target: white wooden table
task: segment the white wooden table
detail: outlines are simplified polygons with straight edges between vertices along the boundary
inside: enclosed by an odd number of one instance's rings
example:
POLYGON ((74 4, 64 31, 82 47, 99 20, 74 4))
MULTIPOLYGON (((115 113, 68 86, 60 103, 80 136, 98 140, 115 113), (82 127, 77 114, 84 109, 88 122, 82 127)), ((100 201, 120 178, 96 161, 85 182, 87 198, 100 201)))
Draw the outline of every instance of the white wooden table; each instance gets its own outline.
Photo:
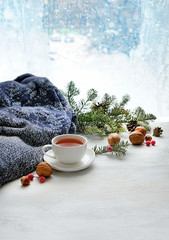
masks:
MULTIPOLYGON (((30 240, 34 239, 81 240, 169 240, 169 123, 165 122, 161 123, 154 122, 151 127, 158 126, 163 127, 164 133, 160 138, 154 138, 156 141, 156 146, 152 147, 148 147, 144 145, 138 146, 129 146, 126 157, 120 160, 115 157, 111 158, 105 155, 97 156, 93 164, 90 168, 77 172, 69 173, 54 171, 53 175, 44 183, 40 184, 36 178, 29 187, 21 187, 20 179, 7 184, 0 189, 0 239, 5 240, 21 240, 19 239, 30 240)), ((107 143, 106 139, 103 140, 96 136, 87 136, 89 141, 88 146, 92 147, 96 144, 102 145, 107 143)), ((122 139, 128 140, 128 133, 122 133, 122 139)))

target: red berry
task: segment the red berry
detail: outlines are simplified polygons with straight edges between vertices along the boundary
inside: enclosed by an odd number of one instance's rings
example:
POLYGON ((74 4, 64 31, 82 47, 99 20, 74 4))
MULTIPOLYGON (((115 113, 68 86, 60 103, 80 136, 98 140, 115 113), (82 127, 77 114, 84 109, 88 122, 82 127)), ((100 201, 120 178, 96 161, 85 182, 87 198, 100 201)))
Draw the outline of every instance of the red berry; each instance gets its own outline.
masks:
POLYGON ((153 146, 157 143, 153 140, 152 139, 151 143, 153 146))
POLYGON ((150 143, 150 141, 146 141, 146 145, 149 146, 150 146, 151 141, 150 143))
POLYGON ((106 148, 108 149, 106 150, 111 152, 112 150, 112 148, 113 147, 109 146, 106 148))
POLYGON ((44 176, 40 176, 39 179, 40 183, 44 183, 45 181, 45 177, 44 176))
POLYGON ((28 174, 29 181, 30 179, 32 181, 34 177, 34 175, 32 174, 28 174))

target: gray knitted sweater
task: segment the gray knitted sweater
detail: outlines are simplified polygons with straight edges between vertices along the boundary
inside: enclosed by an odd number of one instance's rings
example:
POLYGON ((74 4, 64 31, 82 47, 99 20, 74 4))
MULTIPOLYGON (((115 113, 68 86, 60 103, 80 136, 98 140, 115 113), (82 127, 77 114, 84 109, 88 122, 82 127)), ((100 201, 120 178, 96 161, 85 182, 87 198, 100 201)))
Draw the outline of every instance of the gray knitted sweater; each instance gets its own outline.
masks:
POLYGON ((8 81, 0 83, 0 187, 4 184, 10 181, 21 177, 35 170, 38 163, 43 161, 43 157, 41 147, 45 144, 50 143, 52 138, 57 135, 69 133, 75 133, 76 129, 76 117, 65 99, 61 93, 47 78, 37 77, 30 74, 24 74, 12 81, 8 81))

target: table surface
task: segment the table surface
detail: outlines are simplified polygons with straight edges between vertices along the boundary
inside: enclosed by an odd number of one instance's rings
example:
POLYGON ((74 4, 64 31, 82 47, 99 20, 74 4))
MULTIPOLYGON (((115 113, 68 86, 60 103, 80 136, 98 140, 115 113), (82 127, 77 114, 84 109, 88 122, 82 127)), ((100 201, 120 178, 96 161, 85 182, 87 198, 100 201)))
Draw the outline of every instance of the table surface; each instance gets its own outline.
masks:
MULTIPOLYGON (((35 239, 82 240, 152 240, 165 240, 169 239, 169 136, 169 122, 163 122, 159 123, 155 122, 151 124, 152 128, 158 126, 162 127, 164 131, 163 136, 154 138, 156 141, 156 146, 147 147, 146 145, 136 146, 130 144, 126 156, 121 159, 104 155, 96 156, 94 163, 88 169, 70 173, 55 171, 49 179, 41 185, 36 177, 28 187, 22 187, 19 179, 4 185, 0 190, 0 238, 4 240, 26 239, 35 239)), ((107 144, 107 138, 102 139, 97 136, 87 136, 88 140, 88 146, 92 148, 95 144, 102 145, 107 144)), ((120 134, 123 140, 128 140, 128 133, 120 134)))

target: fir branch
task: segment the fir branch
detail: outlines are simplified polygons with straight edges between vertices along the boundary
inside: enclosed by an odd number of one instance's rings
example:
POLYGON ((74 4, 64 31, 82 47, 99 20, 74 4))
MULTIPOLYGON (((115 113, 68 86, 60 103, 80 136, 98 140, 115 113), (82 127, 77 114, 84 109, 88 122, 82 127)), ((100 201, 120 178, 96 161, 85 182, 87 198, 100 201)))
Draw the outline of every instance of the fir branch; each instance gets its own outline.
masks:
POLYGON ((72 81, 70 81, 67 86, 67 93, 68 91, 67 96, 69 101, 71 98, 80 94, 80 90, 76 87, 74 82, 72 81))
POLYGON ((115 156, 120 157, 126 155, 127 150, 125 149, 130 145, 127 140, 126 142, 122 140, 121 142, 113 146, 113 152, 117 155, 115 156))
POLYGON ((88 125, 90 126, 85 127, 82 132, 86 134, 97 134, 95 133, 99 134, 100 137, 103 137, 103 131, 99 128, 96 126, 92 126, 88 125))
POLYGON ((130 145, 127 140, 126 143, 123 139, 121 142, 117 144, 112 147, 112 151, 109 150, 109 146, 99 146, 95 145, 93 149, 96 155, 107 153, 110 153, 111 155, 115 154, 117 157, 121 157, 125 156, 127 151, 126 148, 130 145))
POLYGON ((88 103, 93 101, 97 96, 98 94, 96 90, 95 89, 92 89, 88 90, 87 94, 87 98, 86 100, 82 99, 81 98, 80 103, 78 107, 77 108, 76 114, 79 115, 82 111, 87 105, 88 103))
POLYGON ((95 145, 93 148, 94 151, 96 155, 100 154, 107 153, 109 152, 107 148, 109 147, 107 146, 99 146, 95 145))
POLYGON ((98 93, 95 89, 91 88, 93 89, 88 90, 87 95, 87 102, 90 101, 91 101, 95 100, 98 95, 98 93))
POLYGON ((129 122, 130 120, 134 120, 138 121, 138 125, 141 126, 142 126, 148 131, 152 130, 151 129, 149 125, 150 120, 151 121, 154 121, 156 118, 156 116, 150 113, 145 113, 145 112, 140 106, 136 108, 135 111, 131 112, 130 114, 130 118, 129 122))
POLYGON ((90 89, 87 93, 86 99, 82 99, 78 102, 74 99, 80 92, 72 80, 67 87, 67 92, 63 95, 65 95, 70 105, 74 111, 77 116, 78 122, 77 131, 79 132, 91 134, 96 133, 102 137, 112 132, 121 132, 126 131, 122 124, 125 124, 132 120, 137 120, 139 125, 143 126, 148 130, 150 130, 149 122, 155 120, 156 118, 154 115, 149 113, 147 115, 141 107, 137 107, 134 112, 125 108, 125 104, 126 105, 130 99, 129 95, 124 95, 120 103, 116 102, 116 98, 114 95, 110 96, 109 94, 105 93, 101 101, 97 103, 95 101, 98 96, 98 92, 94 89, 90 89))
POLYGON ((105 93, 102 99, 102 102, 101 103, 106 106, 107 110, 111 107, 109 106, 112 106, 114 103, 116 99, 116 97, 114 95, 110 96, 109 94, 105 93))
POLYGON ((136 109, 132 114, 134 118, 136 118, 137 121, 141 121, 142 122, 148 120, 154 120, 157 118, 152 114, 148 113, 147 115, 144 110, 139 106, 139 107, 136 108, 136 109))
POLYGON ((67 98, 68 102, 74 111, 76 112, 77 108, 77 104, 75 100, 74 101, 74 97, 80 94, 80 90, 76 87, 74 82, 72 81, 70 81, 67 86, 67 92, 63 92, 62 90, 63 95, 67 98))
POLYGON ((122 100, 119 105, 120 107, 124 107, 129 101, 130 100, 130 96, 127 94, 123 96, 122 99, 122 100))

